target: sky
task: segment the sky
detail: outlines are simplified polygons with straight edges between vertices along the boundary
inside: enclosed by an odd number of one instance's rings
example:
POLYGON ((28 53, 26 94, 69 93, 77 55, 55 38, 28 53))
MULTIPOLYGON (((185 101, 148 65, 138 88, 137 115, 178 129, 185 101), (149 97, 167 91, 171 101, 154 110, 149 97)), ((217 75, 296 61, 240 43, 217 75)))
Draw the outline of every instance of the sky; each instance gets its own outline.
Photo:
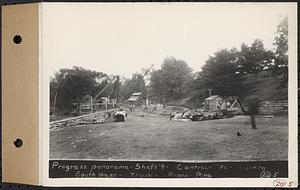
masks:
POLYGON ((250 45, 256 39, 262 39, 266 49, 272 49, 276 28, 282 17, 288 15, 291 7, 286 3, 166 3, 49 3, 44 3, 42 11, 42 62, 46 67, 51 76, 61 68, 69 68, 76 66, 111 74, 129 77, 136 72, 141 72, 143 68, 149 68, 153 63, 155 69, 159 69, 165 58, 171 56, 185 61, 195 71, 200 71, 206 60, 217 51, 224 48, 240 47, 243 42, 250 45))

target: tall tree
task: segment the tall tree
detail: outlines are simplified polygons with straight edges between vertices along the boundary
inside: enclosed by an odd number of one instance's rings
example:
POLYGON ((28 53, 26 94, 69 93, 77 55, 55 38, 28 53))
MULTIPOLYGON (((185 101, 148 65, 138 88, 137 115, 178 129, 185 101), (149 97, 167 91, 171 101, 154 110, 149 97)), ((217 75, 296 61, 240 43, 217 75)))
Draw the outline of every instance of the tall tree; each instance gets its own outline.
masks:
POLYGON ((160 98, 161 99, 165 99, 166 101, 173 100, 184 97, 186 92, 188 88, 187 87, 189 83, 192 79, 192 75, 191 74, 192 70, 187 64, 185 61, 171 57, 167 57, 164 61, 161 67, 162 68, 151 73, 150 83, 152 92, 152 95, 160 98))
POLYGON ((169 93, 168 92, 166 89, 167 89, 167 84, 161 81, 164 81, 164 74, 162 70, 160 68, 159 70, 155 70, 151 72, 150 83, 150 95, 154 100, 161 101, 167 97, 169 93))
POLYGON ((125 79, 121 88, 121 95, 122 99, 127 99, 133 94, 131 93, 140 92, 144 95, 145 95, 146 89, 145 81, 142 74, 138 73, 134 73, 130 79, 125 79))
POLYGON ((275 47, 275 65, 273 73, 281 76, 279 87, 286 87, 288 82, 288 18, 286 15, 280 22, 278 26, 277 27, 275 39, 273 44, 275 47))
POLYGON ((256 38, 249 48, 244 42, 241 46, 241 50, 238 53, 238 62, 240 70, 243 74, 256 74, 256 75, 263 70, 266 70, 271 69, 273 62, 274 58, 274 54, 271 50, 266 50, 262 41, 256 38))
POLYGON ((226 50, 228 49, 223 49, 217 52, 216 52, 214 56, 210 56, 206 63, 202 68, 202 71, 198 73, 196 78, 193 82, 197 85, 196 89, 201 93, 200 96, 206 95, 207 97, 208 93, 203 94, 203 92, 207 92, 207 89, 213 89, 213 94, 217 94, 223 96, 238 95, 240 91, 242 86, 241 82, 243 77, 239 71, 239 68, 237 62, 237 49, 226 50))
POLYGON ((73 103, 78 103, 82 100, 88 95, 94 96, 99 89, 104 87, 107 82, 108 77, 106 74, 99 72, 89 70, 79 67, 74 67, 71 69, 62 69, 54 75, 51 80, 50 85, 50 101, 55 108, 67 110, 71 109, 73 103))

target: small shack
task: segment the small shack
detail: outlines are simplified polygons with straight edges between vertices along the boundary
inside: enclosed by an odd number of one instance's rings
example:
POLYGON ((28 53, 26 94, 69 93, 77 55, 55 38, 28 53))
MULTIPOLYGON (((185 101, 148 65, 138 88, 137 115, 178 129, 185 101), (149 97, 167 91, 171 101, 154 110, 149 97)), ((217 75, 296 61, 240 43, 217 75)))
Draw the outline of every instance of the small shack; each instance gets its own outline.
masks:
POLYGON ((141 92, 137 92, 139 93, 133 93, 129 99, 128 100, 129 104, 137 106, 140 106, 145 105, 145 98, 143 97, 141 92))
POLYGON ((208 97, 207 97, 204 102, 204 111, 213 111, 221 109, 221 107, 220 106, 223 99, 221 96, 217 95, 213 95, 208 97))

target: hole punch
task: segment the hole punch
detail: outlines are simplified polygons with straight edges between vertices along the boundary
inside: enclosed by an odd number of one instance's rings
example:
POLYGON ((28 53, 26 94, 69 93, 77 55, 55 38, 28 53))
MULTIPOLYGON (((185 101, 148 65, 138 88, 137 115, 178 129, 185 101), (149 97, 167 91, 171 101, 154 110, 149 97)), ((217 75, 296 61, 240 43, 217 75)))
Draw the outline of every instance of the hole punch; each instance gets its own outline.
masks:
POLYGON ((14 43, 16 44, 20 44, 22 41, 22 37, 19 35, 15 35, 13 38, 14 43))
POLYGON ((14 142, 15 147, 19 148, 23 145, 23 141, 20 139, 16 139, 14 142))

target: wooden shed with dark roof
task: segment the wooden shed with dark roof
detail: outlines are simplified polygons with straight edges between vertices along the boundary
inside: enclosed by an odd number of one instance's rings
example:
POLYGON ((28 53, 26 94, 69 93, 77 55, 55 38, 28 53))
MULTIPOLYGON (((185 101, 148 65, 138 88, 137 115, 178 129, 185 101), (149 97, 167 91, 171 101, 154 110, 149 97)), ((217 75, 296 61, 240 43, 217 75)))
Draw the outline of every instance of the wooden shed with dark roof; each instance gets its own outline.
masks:
POLYGON ((141 92, 137 92, 139 93, 133 93, 129 99, 128 100, 129 104, 136 105, 136 106, 140 106, 144 104, 145 104, 145 98, 143 97, 141 92))

